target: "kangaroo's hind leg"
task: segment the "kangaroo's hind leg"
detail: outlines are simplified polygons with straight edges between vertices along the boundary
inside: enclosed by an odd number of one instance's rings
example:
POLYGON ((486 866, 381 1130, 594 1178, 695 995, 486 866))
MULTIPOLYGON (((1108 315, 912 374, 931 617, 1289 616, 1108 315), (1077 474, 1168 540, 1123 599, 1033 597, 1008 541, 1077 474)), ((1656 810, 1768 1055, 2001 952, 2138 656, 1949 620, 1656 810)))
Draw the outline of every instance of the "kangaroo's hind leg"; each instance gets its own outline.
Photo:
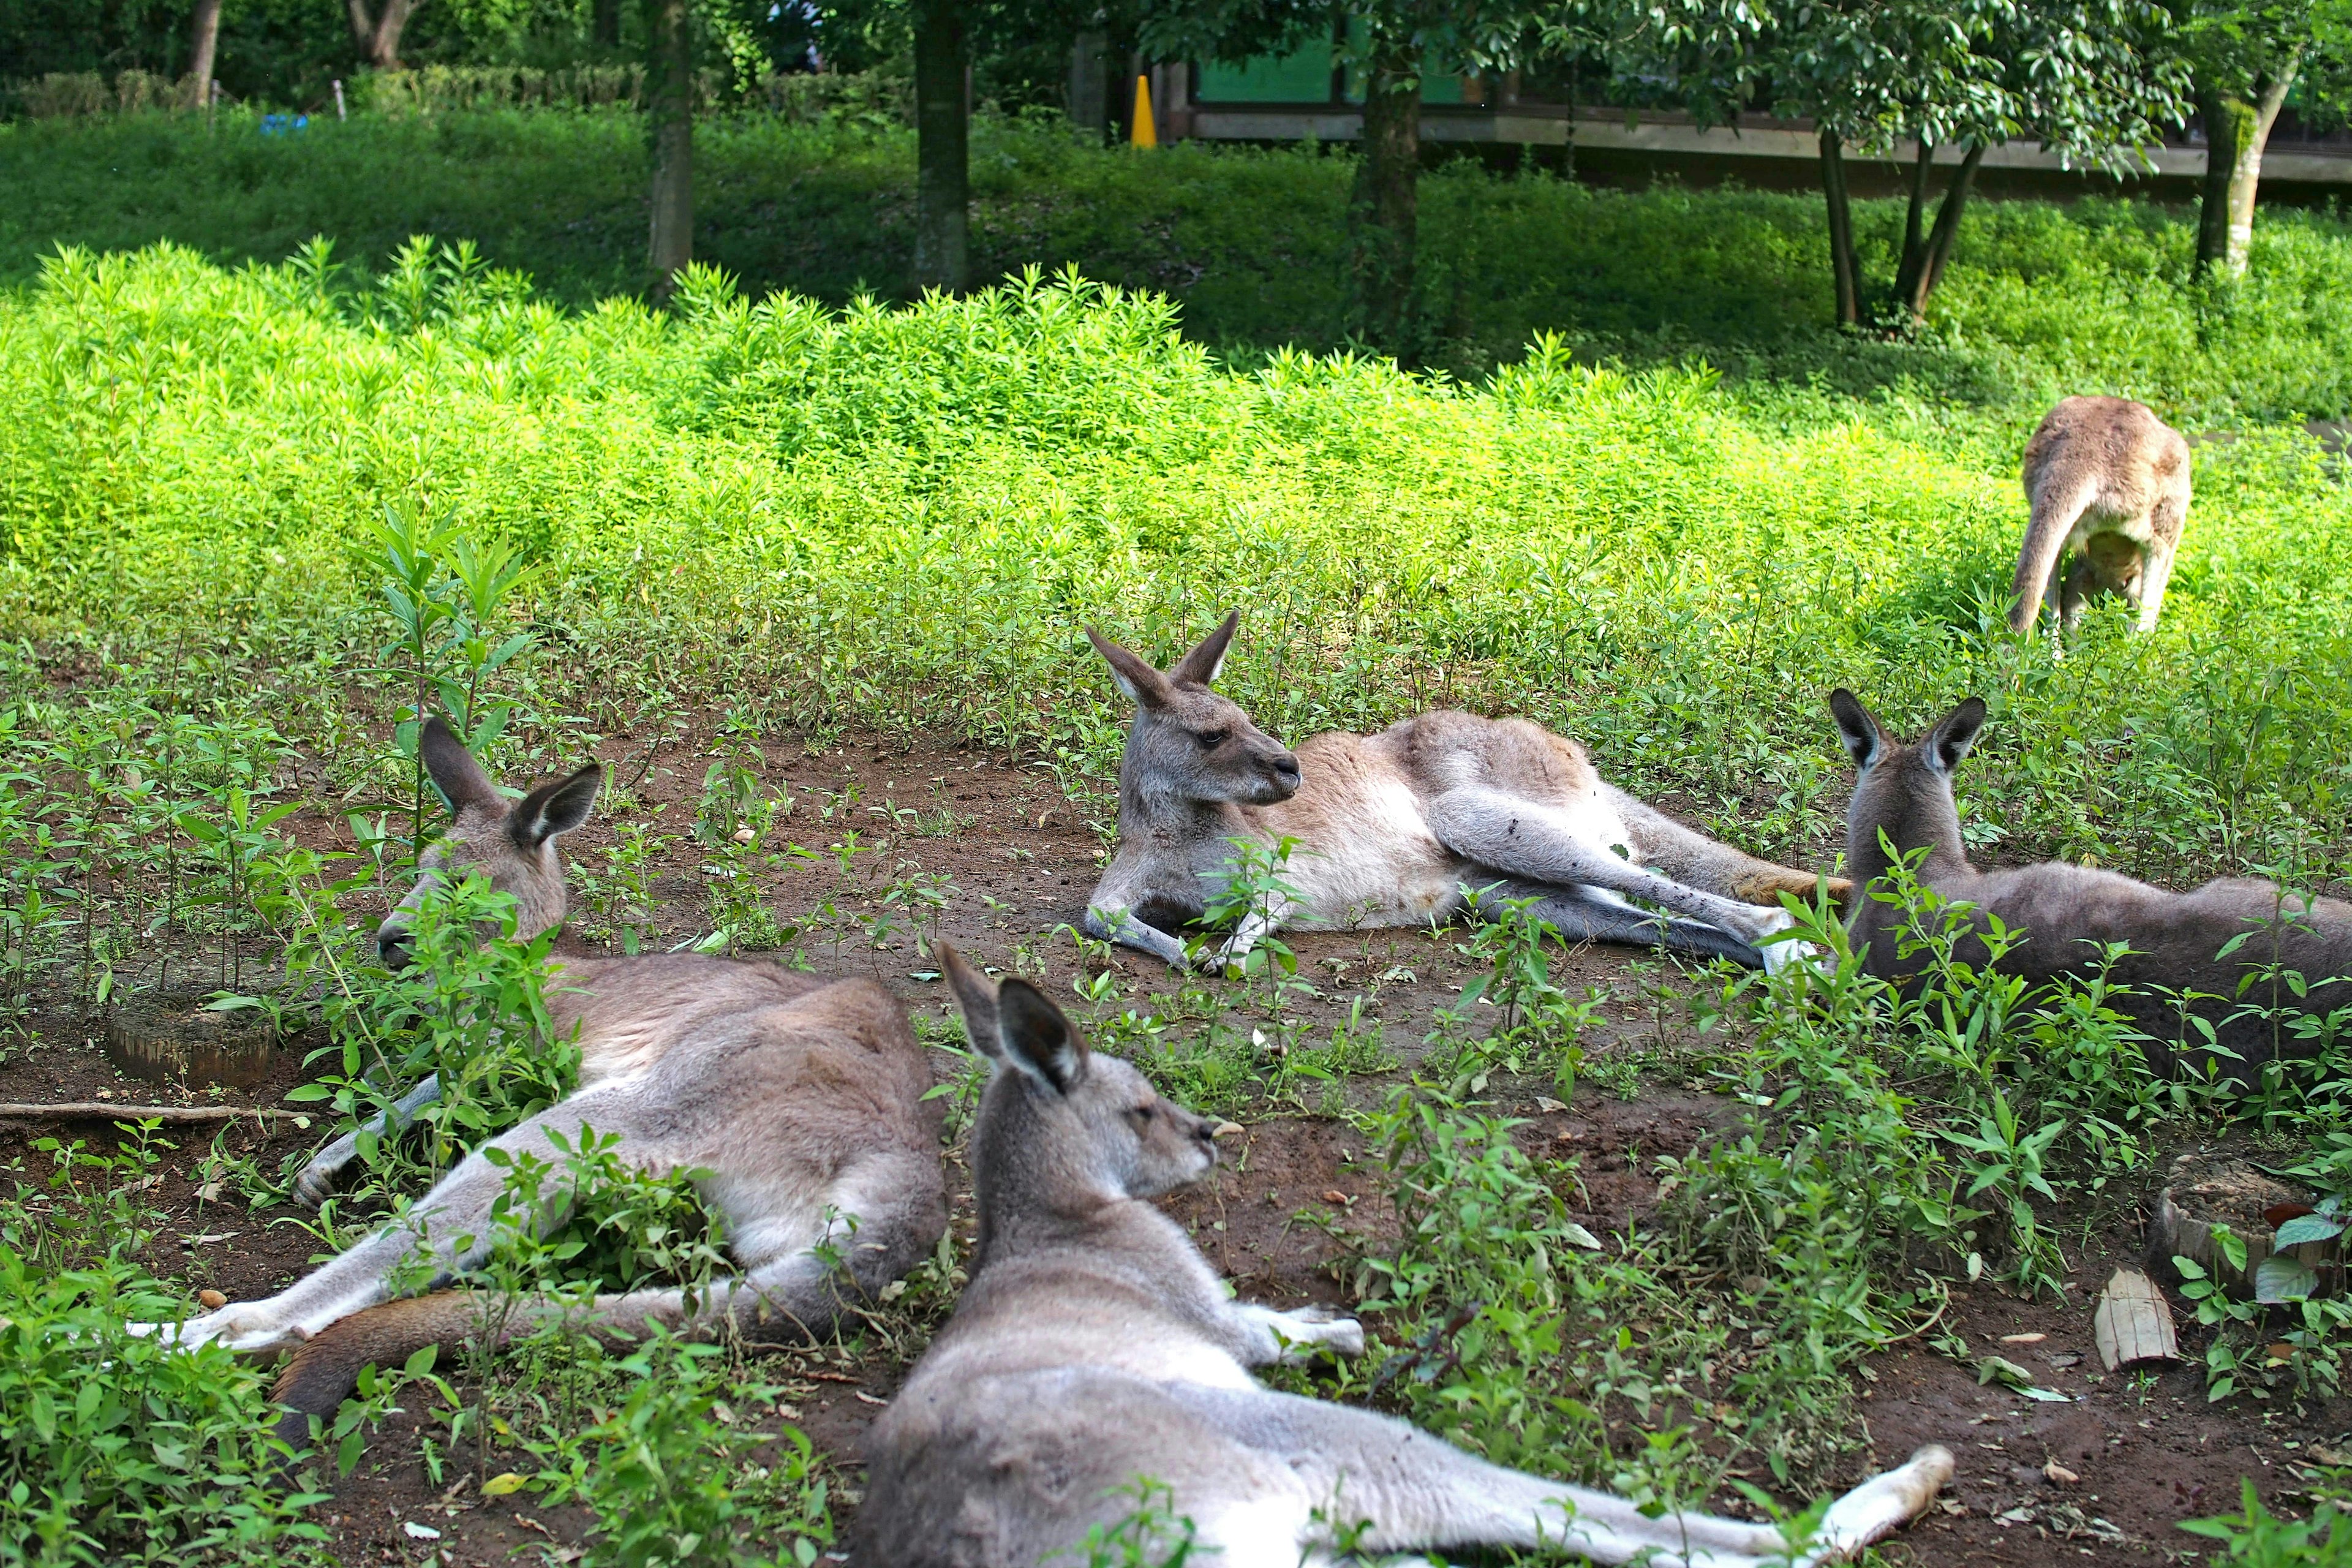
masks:
POLYGON ((1601 794, 1633 836, 1634 853, 1643 864, 1686 886, 1754 905, 1774 906, 1782 891, 1809 902, 1826 881, 1832 902, 1843 909, 1851 891, 1850 881, 1765 861, 1692 829, 1636 797, 1604 783, 1601 794))
POLYGON ((1712 925, 1639 908, 1608 893, 1581 886, 1556 887, 1508 879, 1482 897, 1482 908, 1491 909, 1495 900, 1536 898, 1531 913, 1555 928, 1565 943, 1598 942, 1648 947, 1701 959, 1725 958, 1748 968, 1762 968, 1765 956, 1754 946, 1712 925))
POLYGON ((1717 928, 1752 943, 1793 923, 1786 910, 1743 902, 1684 884, 1626 858, 1611 847, 1580 833, 1575 819, 1563 810, 1482 786, 1449 790, 1430 800, 1426 814, 1439 842, 1463 858, 1528 881, 1556 886, 1580 884, 1656 904, 1671 913, 1717 928))
MULTIPOLYGON (((429 1288, 487 1256, 495 1239, 491 1208, 505 1184, 506 1175, 477 1149, 413 1206, 400 1222, 381 1229, 279 1294, 261 1300, 231 1304, 177 1326, 174 1342, 190 1346, 218 1339, 237 1352, 265 1352, 308 1339, 335 1321, 387 1299, 399 1274, 414 1271, 415 1289, 429 1288)), ((546 1132, 551 1130, 574 1137, 583 1124, 611 1131, 629 1131, 629 1084, 617 1083, 583 1091, 516 1126, 491 1142, 502 1150, 554 1158, 546 1132)), ((627 1155, 635 1164, 664 1164, 658 1150, 631 1139, 627 1155)), ((562 1222, 560 1214, 541 1215, 541 1226, 562 1222)))
MULTIPOLYGON (((1171 1394, 1229 1439, 1279 1459, 1324 1501, 1322 1513, 1339 1531, 1362 1525, 1354 1543, 1360 1550, 1396 1552, 1468 1546, 1568 1547, 1602 1563, 1646 1563, 1746 1568, 1783 1550, 1777 1528, 1698 1513, 1671 1513, 1652 1520, 1623 1498, 1513 1471, 1481 1460, 1401 1421, 1355 1408, 1268 1392, 1179 1384, 1171 1394)), ((1930 1447, 1897 1470, 1876 1478, 1833 1504, 1806 1563, 1836 1561, 1897 1528, 1923 1510, 1951 1472, 1951 1455, 1930 1447)))

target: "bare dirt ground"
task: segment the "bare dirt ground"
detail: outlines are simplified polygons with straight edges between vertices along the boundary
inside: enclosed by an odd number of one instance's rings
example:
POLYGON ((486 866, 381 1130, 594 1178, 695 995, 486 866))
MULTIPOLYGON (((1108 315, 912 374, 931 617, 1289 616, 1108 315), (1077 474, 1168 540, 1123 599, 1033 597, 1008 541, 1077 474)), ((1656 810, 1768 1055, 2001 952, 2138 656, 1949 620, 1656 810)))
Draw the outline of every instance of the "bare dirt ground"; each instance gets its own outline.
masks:
MULTIPOLYGON (((2112 1267, 2138 1258, 2142 1205, 2151 1189, 2075 1220, 2067 1299, 2022 1301, 1989 1287, 1958 1289, 1947 1324, 1978 1348, 2022 1363, 2070 1403, 2028 1401, 1915 1342, 1878 1354, 1863 1369, 1861 1450, 1847 1462, 1846 1483, 1930 1440, 1953 1447, 1960 1469, 1942 1508, 1888 1547, 1890 1557, 1928 1564, 2180 1561, 2194 1544, 2175 1521, 2234 1509, 2242 1475, 2273 1498, 2295 1493, 2297 1463, 2344 1446, 2352 1409, 2294 1410, 2242 1397, 2213 1408, 2193 1364, 2146 1377, 2102 1373, 2091 1342, 2090 1310, 2112 1267)), ((984 961, 1027 967, 1065 996, 1077 953, 1058 925, 1077 921, 1097 869, 1098 836, 1048 774, 996 752, 927 742, 905 748, 855 736, 820 752, 772 742, 766 781, 797 797, 781 834, 815 845, 850 817, 820 818, 825 795, 886 847, 877 861, 908 860, 956 884, 939 931, 984 961)), ((1215 1180, 1170 1204, 1245 1296, 1286 1305, 1311 1299, 1345 1306, 1339 1240, 1299 1215, 1319 1212, 1376 1235, 1383 1219, 1376 1172, 1347 1121, 1272 1106, 1255 1113, 1215 1180)), ((585 1516, 427 1484, 409 1429, 394 1425, 320 1512, 341 1563, 498 1563, 535 1546, 563 1554, 585 1516), (409 1522, 440 1531, 437 1541, 414 1540, 409 1522)), ((1656 1204, 1655 1159, 1682 1153, 1738 1119, 1738 1103, 1652 1072, 1630 1100, 1584 1081, 1563 1107, 1538 1086, 1494 1085, 1496 1107, 1525 1117, 1524 1144, 1579 1157, 1584 1224, 1602 1233, 1644 1218, 1656 1204)), ((201 1194, 191 1173, 213 1131, 179 1129, 154 1200, 172 1218, 149 1260, 156 1270, 241 1300, 280 1289, 303 1270, 316 1246, 286 1208, 249 1214, 233 1193, 201 1194)), ((1375 994, 1390 1049, 1407 1062, 1468 969, 1445 933, 1304 936, 1294 944, 1322 994, 1299 1005, 1318 1024, 1338 1021, 1354 994, 1375 994)), ((299 1049, 286 1051, 268 1081, 248 1090, 148 1085, 108 1061, 96 1022, 53 1015, 39 1020, 36 1044, 0 1061, 0 1100, 271 1104, 300 1077, 299 1049)), ((857 1438, 904 1374, 900 1357, 835 1350, 780 1353, 770 1367, 804 1432, 837 1463, 844 1522, 855 1508, 857 1438)), ((1607 1021, 1584 1039, 1594 1060, 1676 1045, 1678 1024, 1654 1002, 1654 959, 1601 949, 1565 956, 1566 978, 1610 989, 1607 1021)), ((702 757, 688 743, 654 755, 615 740, 603 750, 643 806, 670 802, 663 830, 684 832, 700 793, 702 757)), ((904 932, 878 950, 859 938, 803 943, 819 970, 877 975, 919 1014, 949 1011, 942 986, 910 977, 927 967, 904 932)), ((682 838, 656 881, 666 945, 705 930, 697 847, 682 838)), ((0 1163, 46 1172, 37 1138, 107 1138, 104 1121, 0 1122, 0 1163)), ((322 1131, 278 1121, 230 1133, 270 1167, 322 1131)), ((784 871, 769 889, 771 907, 789 914, 824 897, 830 864, 784 871)), ((1138 954, 1115 960, 1127 1005, 1175 993, 1176 979, 1138 954)), ((566 846, 589 864, 612 831, 604 815, 566 846)), ((320 812, 301 831, 323 845, 342 832, 340 817, 320 812)), ((950 1153, 960 1234, 969 1224, 968 1178, 950 1153)), ((1370 1103, 1392 1076, 1351 1080, 1350 1100, 1370 1103)), ((2203 1342, 2184 1314, 2183 1346, 2195 1357, 2203 1342)))

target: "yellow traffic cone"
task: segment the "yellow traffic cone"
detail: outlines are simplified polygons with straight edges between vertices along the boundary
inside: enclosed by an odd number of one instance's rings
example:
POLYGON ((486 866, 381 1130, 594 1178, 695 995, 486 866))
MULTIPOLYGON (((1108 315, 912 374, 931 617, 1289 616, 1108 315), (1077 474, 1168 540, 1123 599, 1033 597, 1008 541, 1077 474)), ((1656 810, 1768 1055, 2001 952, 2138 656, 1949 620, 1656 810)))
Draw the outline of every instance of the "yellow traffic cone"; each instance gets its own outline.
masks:
POLYGON ((1157 147, 1157 137, 1149 84, 1148 76, 1140 74, 1137 77, 1129 142, 1132 146, 1149 148, 1157 147))

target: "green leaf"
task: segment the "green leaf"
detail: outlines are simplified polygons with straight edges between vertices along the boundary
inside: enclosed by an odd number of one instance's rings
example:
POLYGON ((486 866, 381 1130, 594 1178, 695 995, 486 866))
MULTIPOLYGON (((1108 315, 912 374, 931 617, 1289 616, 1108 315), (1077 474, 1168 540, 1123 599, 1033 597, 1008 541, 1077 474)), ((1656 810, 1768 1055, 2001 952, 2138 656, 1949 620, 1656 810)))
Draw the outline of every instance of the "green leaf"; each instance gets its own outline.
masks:
POLYGON ((2316 1213, 2290 1218, 2279 1226, 2273 1237, 2273 1247, 2280 1250, 2311 1242, 2322 1242, 2335 1238, 2346 1228, 2344 1222, 2316 1213))
POLYGON ((2255 1297, 2258 1301, 2267 1304, 2280 1304, 2306 1299, 2320 1282, 2316 1272, 2300 1260, 2275 1254, 2263 1259, 2254 1272, 2255 1297))

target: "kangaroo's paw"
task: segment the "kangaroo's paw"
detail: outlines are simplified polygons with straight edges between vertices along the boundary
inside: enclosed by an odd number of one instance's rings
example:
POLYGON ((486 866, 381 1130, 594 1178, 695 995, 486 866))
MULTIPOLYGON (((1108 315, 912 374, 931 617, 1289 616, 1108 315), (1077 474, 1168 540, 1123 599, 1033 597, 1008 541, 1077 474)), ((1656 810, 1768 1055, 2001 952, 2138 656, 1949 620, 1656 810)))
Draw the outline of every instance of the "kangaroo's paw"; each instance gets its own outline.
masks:
POLYGON ((283 1321, 267 1302, 236 1303, 175 1324, 126 1324, 131 1332, 153 1335, 181 1350, 194 1350, 206 1343, 218 1342, 231 1352, 241 1354, 261 1353, 284 1349, 309 1340, 310 1333, 299 1324, 283 1321))
POLYGON ((1310 1306, 1277 1314, 1275 1331, 1296 1348, 1286 1351, 1285 1360, 1305 1359, 1297 1354, 1299 1349, 1319 1349, 1345 1358, 1362 1354, 1365 1342, 1361 1326, 1354 1318, 1336 1316, 1328 1307, 1310 1306))
POLYGON ((315 1211, 331 1193, 338 1178, 357 1152, 357 1134, 347 1134, 329 1144, 310 1161, 298 1174, 292 1194, 293 1201, 300 1207, 315 1211))
POLYGON ((1875 1477, 1837 1500, 1831 1507, 1815 1539, 1815 1550, 1803 1560, 1807 1564, 1843 1562, 1922 1514, 1954 1472, 1955 1461, 1950 1450, 1939 1445, 1928 1445, 1916 1451, 1904 1466, 1875 1477))

